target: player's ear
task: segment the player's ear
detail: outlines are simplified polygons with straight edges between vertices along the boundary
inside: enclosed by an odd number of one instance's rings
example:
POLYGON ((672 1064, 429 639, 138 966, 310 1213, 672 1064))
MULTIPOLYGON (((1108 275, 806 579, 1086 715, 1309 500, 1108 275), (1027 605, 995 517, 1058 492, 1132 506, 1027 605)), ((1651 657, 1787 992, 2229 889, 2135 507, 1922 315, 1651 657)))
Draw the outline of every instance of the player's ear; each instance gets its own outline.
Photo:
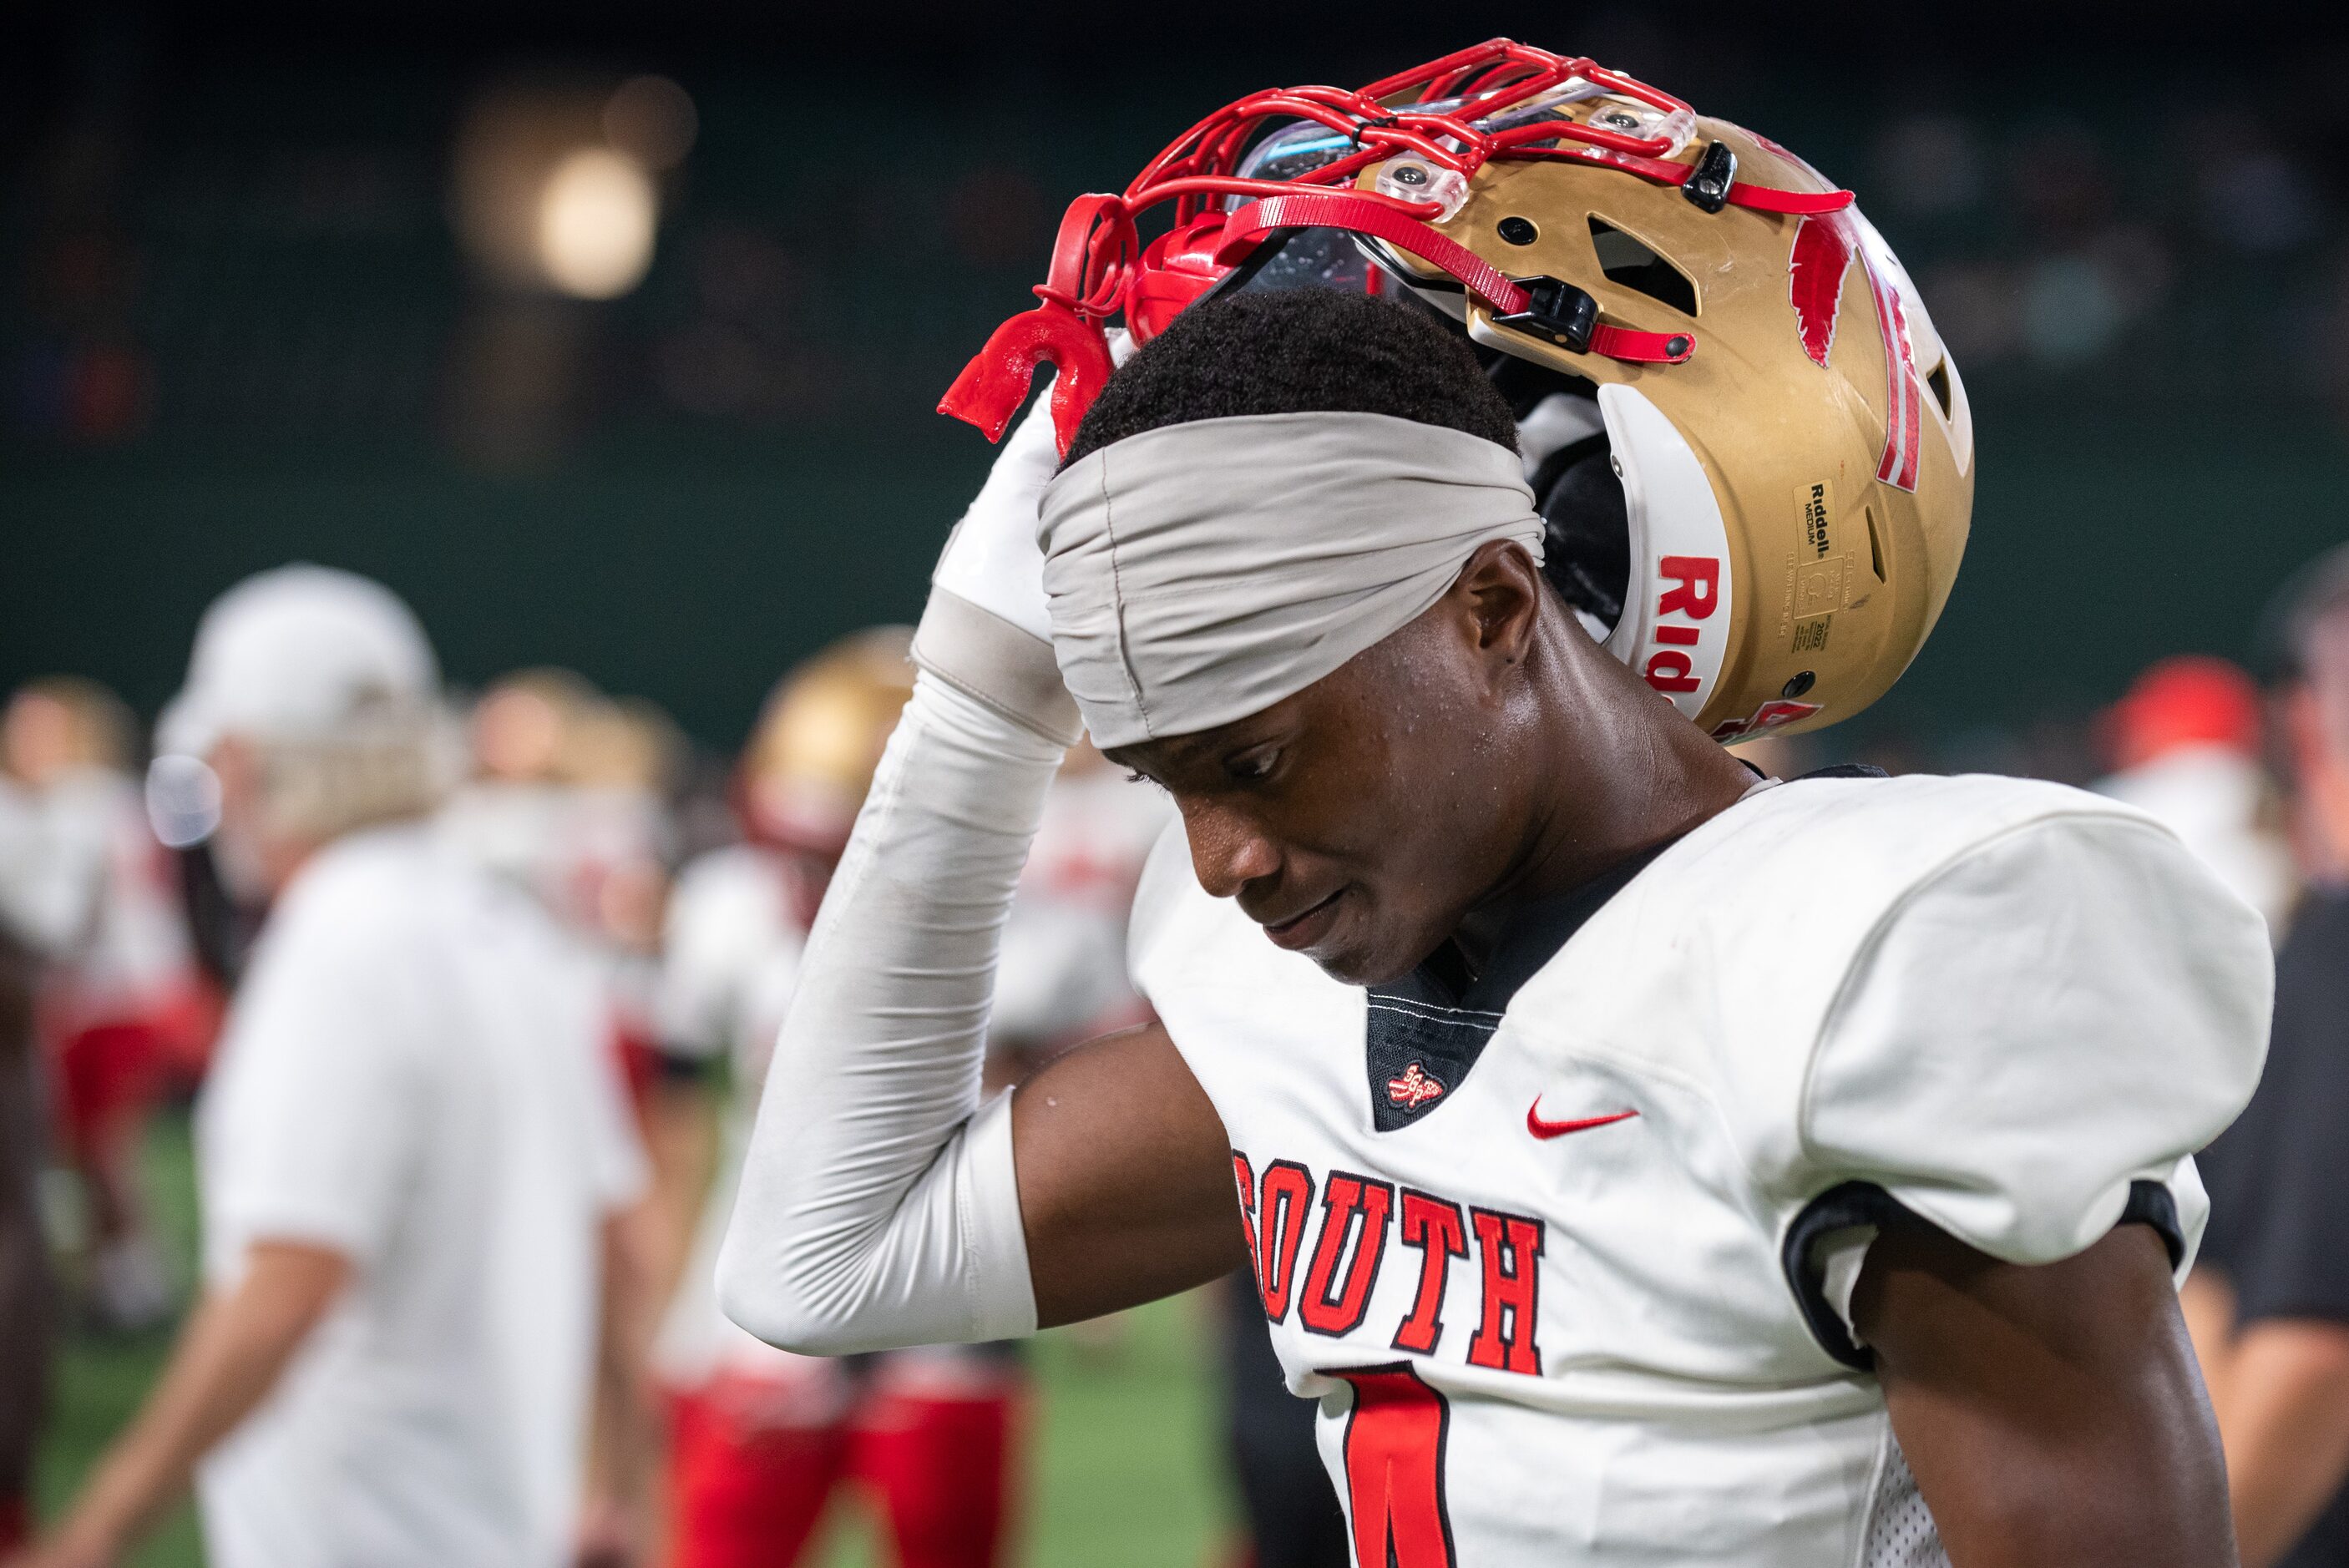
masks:
POLYGON ((1521 547, 1508 541, 1495 541, 1479 547, 1469 558, 1454 585, 1465 596, 1480 651, 1495 669, 1521 663, 1531 648, 1539 617, 1543 589, 1538 569, 1521 547))

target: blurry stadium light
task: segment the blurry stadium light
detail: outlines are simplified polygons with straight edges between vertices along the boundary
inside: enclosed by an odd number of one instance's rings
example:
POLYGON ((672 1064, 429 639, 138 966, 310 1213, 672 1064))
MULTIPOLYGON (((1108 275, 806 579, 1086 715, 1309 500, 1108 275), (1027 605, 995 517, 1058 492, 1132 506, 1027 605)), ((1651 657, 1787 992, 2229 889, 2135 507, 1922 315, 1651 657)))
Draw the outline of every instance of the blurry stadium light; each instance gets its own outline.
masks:
POLYGON ((642 281, 652 259, 658 198, 646 169, 626 154, 603 147, 574 150, 556 164, 541 190, 536 206, 535 257, 546 279, 561 292, 584 299, 606 300, 627 293, 642 281))
POLYGON ((638 77, 619 85, 523 79, 495 85, 475 100, 458 135, 451 195, 453 218, 465 251, 483 278, 505 291, 600 301, 625 295, 644 279, 652 261, 658 224, 661 171, 675 168, 693 144, 698 124, 691 100, 678 85, 662 77, 638 77))

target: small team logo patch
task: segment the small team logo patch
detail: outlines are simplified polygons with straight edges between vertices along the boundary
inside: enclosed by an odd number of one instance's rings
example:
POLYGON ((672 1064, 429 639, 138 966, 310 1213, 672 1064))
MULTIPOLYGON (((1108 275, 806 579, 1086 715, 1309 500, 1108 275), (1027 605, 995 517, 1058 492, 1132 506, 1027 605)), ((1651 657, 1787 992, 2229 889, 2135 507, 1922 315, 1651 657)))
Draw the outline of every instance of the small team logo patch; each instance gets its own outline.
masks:
POLYGON ((1413 1111, 1446 1092, 1444 1085, 1427 1074, 1419 1061, 1413 1061, 1402 1075, 1390 1080, 1386 1088, 1391 1103, 1413 1111))

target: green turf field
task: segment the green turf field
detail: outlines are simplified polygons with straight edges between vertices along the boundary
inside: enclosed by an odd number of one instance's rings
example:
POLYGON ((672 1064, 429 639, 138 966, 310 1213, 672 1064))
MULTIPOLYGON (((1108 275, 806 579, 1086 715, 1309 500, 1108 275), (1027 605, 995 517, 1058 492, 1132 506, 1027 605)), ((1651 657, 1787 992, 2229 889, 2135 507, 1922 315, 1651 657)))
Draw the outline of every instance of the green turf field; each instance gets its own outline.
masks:
MULTIPOLYGON (((1216 1560, 1229 1506, 1215 1443, 1213 1395, 1206 1373, 1210 1315, 1196 1299, 1183 1299, 1133 1314, 1113 1343, 1100 1347, 1056 1332, 1036 1346, 1040 1421, 1016 1562, 1032 1568, 1206 1568, 1216 1560)), ((107 1439, 129 1415, 162 1358, 169 1341, 105 1339, 85 1335, 69 1337, 61 1356, 39 1490, 45 1513, 60 1507, 107 1439)), ((185 1119, 172 1116, 160 1123, 150 1149, 150 1182, 160 1216, 184 1263, 191 1255, 195 1220, 185 1119)), ((125 1568, 196 1568, 204 1561, 191 1512, 184 1508, 125 1568)), ((875 1568, 888 1560, 854 1508, 842 1510, 820 1568, 875 1568)))

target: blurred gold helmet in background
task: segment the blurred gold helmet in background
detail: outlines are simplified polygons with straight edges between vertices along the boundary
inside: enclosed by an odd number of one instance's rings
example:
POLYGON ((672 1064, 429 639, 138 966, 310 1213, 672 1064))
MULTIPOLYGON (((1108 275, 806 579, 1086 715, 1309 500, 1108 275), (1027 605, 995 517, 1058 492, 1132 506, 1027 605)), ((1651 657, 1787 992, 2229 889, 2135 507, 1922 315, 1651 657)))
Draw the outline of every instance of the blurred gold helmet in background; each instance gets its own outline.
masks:
POLYGON ((843 850, 886 743, 912 691, 911 627, 891 625, 869 629, 841 639, 794 668, 771 693, 743 757, 740 785, 741 809, 752 838, 833 856, 843 850))

